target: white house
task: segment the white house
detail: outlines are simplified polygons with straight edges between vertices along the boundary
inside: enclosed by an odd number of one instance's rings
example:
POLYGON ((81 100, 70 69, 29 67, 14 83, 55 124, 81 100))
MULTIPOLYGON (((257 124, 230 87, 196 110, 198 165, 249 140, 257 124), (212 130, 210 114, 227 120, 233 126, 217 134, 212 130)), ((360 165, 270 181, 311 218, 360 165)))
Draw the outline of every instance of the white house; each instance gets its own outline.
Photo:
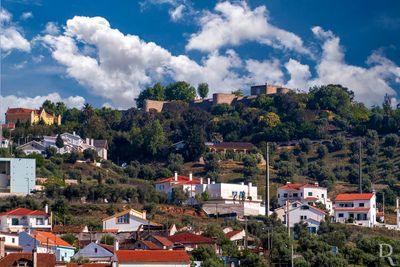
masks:
POLYGON ((0 231, 5 232, 20 232, 25 231, 29 232, 34 230, 38 230, 51 231, 52 226, 49 214, 44 211, 36 210, 32 210, 24 208, 19 208, 6 212, 0 213, 0 231))
POLYGON ((50 232, 35 231, 31 233, 23 232, 19 233, 20 244, 23 248, 23 252, 32 252, 35 247, 38 253, 48 253, 55 254, 56 260, 57 261, 69 262, 75 253, 75 248, 70 244, 50 232))
POLYGON ((357 225, 368 227, 373 227, 376 223, 377 208, 376 205, 376 198, 375 193, 356 193, 352 194, 341 194, 337 195, 335 200, 333 209, 334 211, 334 218, 336 222, 344 223, 351 222, 357 225))
POLYGON ((302 222, 308 223, 308 229, 310 233, 316 233, 320 226, 320 222, 325 220, 326 211, 325 211, 313 206, 306 203, 303 203, 299 201, 293 202, 288 202, 289 208, 288 210, 287 206, 280 207, 274 210, 278 218, 282 220, 283 224, 287 225, 287 221, 289 221, 289 227, 293 228, 295 224, 302 222))
POLYGON ((10 144, 12 143, 10 139, 5 138, 1 136, 0 137, 0 148, 9 148, 10 144))
POLYGON ((175 172, 173 177, 170 177, 157 182, 155 186, 156 191, 166 193, 168 198, 171 199, 172 197, 172 192, 174 188, 179 188, 181 189, 188 194, 189 197, 194 197, 196 192, 196 185, 202 184, 203 183, 203 179, 201 179, 193 178, 192 172, 188 175, 190 176, 184 176, 180 175, 179 176, 177 172, 175 172))
POLYGON ((121 267, 132 267, 136 266, 157 267, 190 267, 190 260, 189 256, 187 252, 183 250, 119 250, 115 252, 117 258, 118 266, 121 267))
POLYGON ((36 141, 31 141, 29 142, 24 144, 17 147, 17 150, 21 150, 24 154, 29 155, 34 153, 39 154, 44 154, 45 152, 46 147, 41 143, 36 141))
POLYGON ((137 231, 141 225, 147 225, 160 226, 157 223, 149 221, 146 217, 146 211, 140 212, 133 209, 129 209, 118 213, 104 219, 103 220, 103 231, 108 232, 130 232, 137 231))
POLYGON ((317 202, 321 203, 325 205, 328 211, 332 211, 332 203, 327 194, 327 188, 323 187, 320 187, 318 183, 312 184, 293 184, 289 182, 287 184, 278 188, 278 205, 281 206, 285 205, 286 201, 290 201, 291 202, 295 201, 299 201, 303 203, 309 203, 311 204, 317 202))
POLYGON ((0 232, 0 258, 9 253, 16 252, 21 252, 22 248, 19 244, 19 235, 16 233, 0 232))

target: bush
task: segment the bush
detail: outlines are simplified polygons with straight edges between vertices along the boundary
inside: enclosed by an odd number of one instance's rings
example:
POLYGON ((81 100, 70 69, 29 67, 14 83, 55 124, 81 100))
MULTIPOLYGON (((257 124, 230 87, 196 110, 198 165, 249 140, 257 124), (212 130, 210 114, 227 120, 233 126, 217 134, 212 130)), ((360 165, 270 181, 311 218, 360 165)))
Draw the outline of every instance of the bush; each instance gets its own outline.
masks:
POLYGON ((317 151, 316 151, 320 159, 324 158, 327 155, 328 151, 327 147, 324 145, 322 144, 317 147, 317 151))
POLYGON ((399 142, 399 136, 395 134, 388 134, 384 139, 384 146, 388 147, 392 146, 390 147, 396 147, 399 142))
POLYGON ((115 239, 112 235, 108 234, 106 234, 102 236, 100 242, 100 243, 108 245, 113 245, 115 241, 115 239))
POLYGON ((78 238, 74 237, 76 236, 70 233, 66 234, 65 234, 61 236, 61 240, 62 239, 71 245, 75 245, 74 244, 77 239, 78 238))
POLYGON ((342 136, 338 136, 334 138, 333 139, 331 143, 330 143, 328 148, 330 152, 333 152, 338 151, 344 148, 345 140, 346 139, 342 136))

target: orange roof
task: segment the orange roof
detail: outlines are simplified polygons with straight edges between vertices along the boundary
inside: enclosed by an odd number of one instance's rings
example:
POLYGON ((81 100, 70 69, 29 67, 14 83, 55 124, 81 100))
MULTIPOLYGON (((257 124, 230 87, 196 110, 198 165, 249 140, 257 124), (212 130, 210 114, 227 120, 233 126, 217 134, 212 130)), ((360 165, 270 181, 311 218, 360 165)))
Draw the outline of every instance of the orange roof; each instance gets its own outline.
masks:
POLYGON ((62 239, 53 234, 54 233, 39 231, 34 232, 36 233, 31 234, 29 234, 43 245, 56 246, 60 246, 72 248, 74 247, 62 239))
MULTIPOLYGON (((16 262, 21 261, 28 261, 28 264, 32 264, 32 253, 30 252, 19 252, 15 253, 11 253, 5 256, 4 258, 0 259, 0 266, 17 266, 16 262)), ((54 267, 56 264, 55 254, 44 253, 39 253, 37 254, 38 258, 38 262, 40 267, 54 267)), ((33 265, 29 265, 27 266, 31 266, 33 265)))
POLYGON ((48 216, 48 214, 46 212, 38 210, 32 210, 24 208, 16 208, 16 209, 6 212, 0 213, 0 216, 6 216, 4 215, 13 216, 24 216, 33 215, 44 216, 48 216))
POLYGON ((237 234, 241 233, 243 230, 234 230, 232 231, 231 231, 225 234, 226 237, 230 239, 231 238, 237 234))
POLYGON ((164 246, 169 247, 173 245, 173 243, 165 237, 157 235, 152 235, 152 237, 162 244, 164 246))
POLYGON ((110 267, 112 266, 111 263, 74 263, 70 262, 65 266, 70 267, 110 267))
POLYGON ((35 109, 23 108, 8 108, 7 113, 6 111, 7 115, 9 112, 10 114, 13 113, 31 113, 32 111, 36 111, 35 109))
POLYGON ((116 253, 119 263, 147 262, 170 263, 185 263, 189 264, 190 262, 189 256, 186 251, 182 250, 117 250, 116 253))
POLYGON ((119 229, 105 229, 101 232, 111 233, 115 233, 119 231, 119 229))
POLYGON ((377 212, 377 216, 381 217, 384 216, 384 212, 380 211, 382 212, 377 212))
POLYGON ((169 240, 175 243, 190 244, 211 244, 215 243, 213 239, 207 237, 201 236, 203 235, 198 235, 191 233, 179 233, 172 236, 168 237, 169 240))
POLYGON ((337 207, 339 208, 334 208, 335 211, 367 211, 371 208, 365 207, 337 207))
POLYGON ((190 181, 190 178, 186 176, 184 176, 178 175, 177 180, 176 182, 174 177, 170 177, 157 182, 155 182, 159 184, 162 183, 166 183, 183 184, 200 184, 200 180, 195 178, 192 179, 192 181, 190 181))
POLYGON ((344 201, 361 200, 370 200, 374 195, 374 193, 363 193, 365 194, 358 193, 355 193, 351 194, 341 194, 337 195, 335 201, 344 201))
POLYGON ((291 184, 291 183, 280 187, 279 189, 287 189, 298 190, 303 187, 319 187, 319 185, 313 184, 291 184))

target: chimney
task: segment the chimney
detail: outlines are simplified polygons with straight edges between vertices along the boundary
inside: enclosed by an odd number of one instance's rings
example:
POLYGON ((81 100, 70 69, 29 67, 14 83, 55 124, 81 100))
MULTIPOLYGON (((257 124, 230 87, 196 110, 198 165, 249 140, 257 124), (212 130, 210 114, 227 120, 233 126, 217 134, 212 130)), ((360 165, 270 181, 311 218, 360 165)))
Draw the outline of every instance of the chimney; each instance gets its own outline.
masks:
POLYGON ((36 246, 32 251, 32 261, 33 267, 38 267, 38 258, 36 246))
POLYGON ((0 240, 0 259, 4 258, 5 256, 5 237, 1 237, 0 240))
POLYGON ((203 178, 200 178, 200 184, 203 184, 203 178))
POLYGON ((286 184, 291 184, 291 182, 287 181, 286 184))
POLYGON ((207 178, 207 184, 210 184, 210 178, 207 178))
POLYGON ((192 181, 193 179, 192 173, 190 171, 189 176, 189 181, 192 181))
POLYGON ((76 134, 75 130, 74 132, 73 130, 73 136, 77 135, 76 134))
POLYGON ((241 182, 240 185, 244 185, 244 182, 241 182))
POLYGON ((175 170, 174 177, 174 181, 178 181, 178 174, 175 170))
POLYGON ((313 184, 318 187, 320 185, 318 184, 320 183, 316 182, 313 184))
POLYGON ((116 237, 114 244, 114 252, 118 251, 119 249, 119 241, 116 237))
POLYGON ((91 144, 89 145, 94 146, 94 139, 92 139, 94 138, 90 139, 91 143, 91 144))
POLYGON ((87 137, 85 143, 88 145, 90 145, 89 137, 88 139, 87 137))
POLYGON ((49 211, 49 207, 47 203, 45 205, 45 211, 48 215, 49 211))

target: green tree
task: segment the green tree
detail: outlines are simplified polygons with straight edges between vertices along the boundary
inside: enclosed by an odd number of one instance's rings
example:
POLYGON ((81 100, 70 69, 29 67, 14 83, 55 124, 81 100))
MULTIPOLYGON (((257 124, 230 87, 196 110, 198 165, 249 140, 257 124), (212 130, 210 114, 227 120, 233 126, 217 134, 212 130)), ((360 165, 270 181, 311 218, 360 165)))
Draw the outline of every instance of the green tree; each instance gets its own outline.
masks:
POLYGON ((200 83, 198 86, 197 91, 199 96, 203 99, 207 97, 209 92, 209 87, 207 83, 200 83))
POLYGON ((96 160, 98 156, 97 153, 97 151, 93 149, 85 149, 83 153, 83 155, 84 159, 92 161, 92 162, 96 160))
POLYGON ((147 99, 150 100, 156 100, 161 101, 165 100, 165 89, 160 83, 156 83, 153 87, 150 87, 142 91, 136 99, 135 98, 136 102, 138 108, 143 108, 144 101, 147 99))
POLYGON ((60 149, 64 147, 64 142, 61 136, 60 135, 59 133, 56 138, 55 144, 58 149, 60 149))
POLYGON ((156 156, 165 146, 166 139, 164 131, 159 120, 155 120, 152 124, 148 126, 143 130, 143 134, 144 144, 143 143, 145 153, 150 156, 156 156))
POLYGON ((165 89, 165 94, 166 100, 181 100, 187 102, 194 100, 196 96, 196 92, 195 88, 188 83, 183 81, 179 81, 179 82, 172 83, 168 85, 165 89))
POLYGON ((75 245, 74 244, 77 239, 74 234, 68 233, 69 234, 64 234, 61 236, 61 240, 62 239, 71 245, 75 245))
POLYGON ((106 234, 102 236, 100 242, 101 244, 112 245, 114 244, 115 240, 115 239, 112 235, 108 234, 106 234))
POLYGON ((354 93, 347 88, 340 85, 329 84, 324 86, 316 87, 311 88, 309 95, 309 99, 308 103, 309 107, 313 109, 328 110, 332 111, 338 114, 347 115, 349 111, 352 101, 354 97, 354 93))

